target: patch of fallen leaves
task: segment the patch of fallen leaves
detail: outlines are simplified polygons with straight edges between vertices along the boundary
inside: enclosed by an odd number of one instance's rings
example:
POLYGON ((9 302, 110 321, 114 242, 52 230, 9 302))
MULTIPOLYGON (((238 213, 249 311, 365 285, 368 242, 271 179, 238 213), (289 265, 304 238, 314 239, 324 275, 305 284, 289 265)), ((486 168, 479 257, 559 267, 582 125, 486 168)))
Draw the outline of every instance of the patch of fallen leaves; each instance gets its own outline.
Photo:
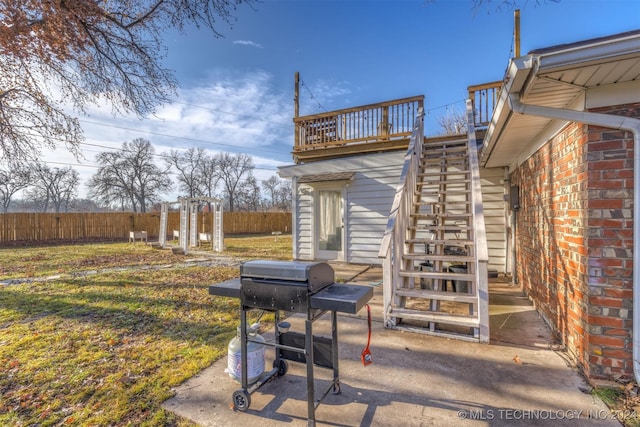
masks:
POLYGON ((6 248, 0 249, 0 257, 3 261, 0 265, 0 279, 42 277, 64 273, 119 267, 166 264, 180 262, 186 258, 182 255, 174 254, 170 251, 156 250, 146 245, 136 245, 125 243, 102 243, 100 244, 69 245, 42 247, 34 247, 6 248))
POLYGON ((225 237, 224 241, 225 249, 224 253, 236 257, 246 259, 279 259, 286 260, 291 259, 292 253, 292 235, 279 235, 277 239, 273 236, 247 236, 225 237), (249 246, 246 242, 250 242, 249 246))
MULTIPOLYGON (((55 280, 0 286, 0 425, 57 425, 61 426, 130 425, 187 426, 191 423, 163 410, 160 404, 172 394, 172 388, 224 355, 229 341, 235 334, 238 320, 238 302, 233 299, 209 296, 207 286, 238 276, 238 267, 178 266, 156 270, 134 268, 138 266, 175 264, 185 260, 183 256, 141 245, 108 243, 0 249, 0 280, 10 278, 41 277, 68 273, 55 280), (135 267, 122 271, 101 271, 111 267, 135 267), (91 275, 73 274, 88 270, 97 271, 91 275)), ((226 250, 223 255, 244 259, 262 258, 291 259, 291 236, 250 236, 225 239, 226 250)))
POLYGON ((132 271, 97 274, 89 278, 14 285, 0 288, 0 396, 0 425, 172 425, 179 423, 176 417, 161 408, 161 403, 171 395, 171 389, 225 354, 226 345, 236 332, 238 304, 235 300, 208 295, 208 285, 237 276, 237 268, 184 267, 154 271, 132 271))
POLYGON ((631 381, 621 386, 622 392, 616 403, 613 411, 614 415, 617 415, 618 420, 626 427, 636 427, 640 426, 640 389, 637 383, 631 381))

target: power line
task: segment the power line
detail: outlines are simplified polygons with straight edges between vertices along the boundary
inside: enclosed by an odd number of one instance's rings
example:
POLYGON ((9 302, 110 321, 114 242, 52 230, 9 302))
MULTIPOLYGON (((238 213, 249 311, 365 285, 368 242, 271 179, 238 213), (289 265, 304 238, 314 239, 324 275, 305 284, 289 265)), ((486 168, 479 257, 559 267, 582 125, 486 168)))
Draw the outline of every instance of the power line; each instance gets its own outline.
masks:
MULTIPOLYGON (((133 153, 134 151, 125 149, 121 147, 113 147, 100 144, 90 143, 85 141, 81 141, 77 144, 83 145, 111 150, 119 152, 128 152, 133 153)), ((72 166, 100 167, 101 166, 95 165, 85 165, 78 163, 74 164, 61 162, 48 161, 44 161, 44 163, 65 165, 72 166)), ((151 156, 158 158, 165 159, 171 158, 170 154, 160 153, 155 153, 151 156)), ((271 168, 264 167, 254 166, 254 169, 261 170, 276 170, 275 167, 271 168)), ((103 151, 86 149, 83 151, 95 152, 99 153, 103 151)), ((60 139, 52 138, 51 140, 55 142, 65 142, 60 139)))
POLYGON ((428 114, 432 112, 433 111, 444 108, 448 108, 448 107, 467 101, 464 99, 456 101, 450 103, 431 108, 427 110, 425 110, 425 113, 428 114))
MULTIPOLYGON (((221 143, 193 138, 174 135, 166 134, 158 132, 143 130, 110 124, 91 121, 84 119, 79 119, 79 121, 86 123, 95 125, 108 127, 125 130, 170 138, 186 140, 187 141, 197 142, 220 146, 232 147, 238 149, 238 147, 234 145, 221 143)), ((251 148, 252 151, 266 152, 269 153, 281 154, 280 152, 272 150, 261 149, 255 148, 251 148)))
MULTIPOLYGON (((73 167, 85 167, 90 168, 97 169, 101 167, 100 165, 91 164, 69 163, 65 162, 47 161, 42 161, 42 163, 53 165, 57 165, 73 167)), ((270 171, 274 171, 276 170, 264 167, 260 167, 254 166, 253 169, 270 171)), ((257 182, 267 182, 269 179, 256 179, 257 182)))
POLYGON ((249 115, 236 113, 214 109, 212 108, 180 101, 173 101, 173 103, 178 104, 194 107, 214 112, 232 115, 239 117, 249 118, 255 121, 259 121, 279 126, 285 127, 289 129, 293 129, 294 125, 290 124, 281 123, 259 118, 249 115))
POLYGON ((49 164, 67 166, 86 167, 95 168, 99 168, 102 167, 98 165, 88 164, 74 163, 76 164, 63 162, 49 161, 42 161, 42 163, 49 164))
POLYGON ((305 83, 301 77, 300 78, 300 82, 302 86, 308 93, 311 99, 316 102, 316 103, 320 109, 326 112, 328 112, 322 105, 319 101, 314 95, 305 83))

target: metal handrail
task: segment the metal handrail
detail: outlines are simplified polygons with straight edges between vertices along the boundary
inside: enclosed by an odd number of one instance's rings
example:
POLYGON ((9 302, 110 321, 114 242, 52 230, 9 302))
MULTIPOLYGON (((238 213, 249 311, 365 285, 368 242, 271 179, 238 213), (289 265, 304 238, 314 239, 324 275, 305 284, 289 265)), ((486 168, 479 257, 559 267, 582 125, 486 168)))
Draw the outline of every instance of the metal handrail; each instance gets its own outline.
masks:
POLYGON ((387 224, 382 240, 378 256, 383 259, 383 315, 385 327, 393 327, 393 319, 389 316, 392 305, 393 292, 392 285, 400 282, 400 264, 402 260, 402 253, 405 243, 403 230, 406 230, 414 195, 413 190, 416 186, 417 172, 421 156, 424 137, 424 111, 421 107, 417 116, 404 162, 399 184, 397 188, 387 224))
POLYGON ((399 215, 404 199, 412 195, 408 192, 415 187, 410 185, 410 180, 415 180, 415 172, 422 150, 422 145, 424 137, 424 113, 422 107, 417 116, 407 152, 405 156, 399 184, 396 191, 383 237, 378 257, 384 258, 388 253, 394 231, 398 228, 397 221, 403 217, 399 215))
POLYGON ((466 102, 468 126, 468 143, 467 148, 469 160, 469 165, 471 184, 471 198, 473 219, 475 258, 475 269, 478 300, 479 334, 479 341, 482 343, 488 343, 490 338, 489 334, 488 291, 488 262, 489 258, 483 207, 482 191, 474 122, 473 123, 474 108, 473 101, 469 98, 466 102))

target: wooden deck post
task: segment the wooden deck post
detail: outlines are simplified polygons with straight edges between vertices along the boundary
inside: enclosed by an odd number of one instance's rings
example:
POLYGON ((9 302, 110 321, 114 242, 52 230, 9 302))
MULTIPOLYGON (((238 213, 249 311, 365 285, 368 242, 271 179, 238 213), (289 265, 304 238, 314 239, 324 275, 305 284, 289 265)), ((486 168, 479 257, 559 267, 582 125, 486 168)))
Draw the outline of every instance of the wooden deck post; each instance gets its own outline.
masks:
MULTIPOLYGON (((299 117, 299 72, 295 72, 295 76, 294 79, 295 83, 294 88, 294 120, 299 117)), ((299 147, 300 141, 300 133, 298 124, 294 124, 294 147, 299 147)))
POLYGON ((520 57, 520 11, 521 10, 517 9, 514 12, 514 57, 516 58, 520 57))

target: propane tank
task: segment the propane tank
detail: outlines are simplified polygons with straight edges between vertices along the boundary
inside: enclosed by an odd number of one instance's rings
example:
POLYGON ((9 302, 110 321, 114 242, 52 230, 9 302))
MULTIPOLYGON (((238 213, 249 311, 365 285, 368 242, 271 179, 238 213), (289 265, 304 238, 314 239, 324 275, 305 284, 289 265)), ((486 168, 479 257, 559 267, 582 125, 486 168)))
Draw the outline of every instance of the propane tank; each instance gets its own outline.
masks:
MULTIPOLYGON (((247 371, 248 385, 255 383, 260 377, 264 371, 265 367, 265 346, 255 342, 247 341, 247 371)), ((241 330, 238 326, 236 336, 230 342, 228 346, 228 361, 227 372, 231 378, 240 383, 242 376, 241 330)), ((256 323, 247 329, 248 336, 252 341, 265 342, 264 338, 258 334, 259 324, 256 323)))

